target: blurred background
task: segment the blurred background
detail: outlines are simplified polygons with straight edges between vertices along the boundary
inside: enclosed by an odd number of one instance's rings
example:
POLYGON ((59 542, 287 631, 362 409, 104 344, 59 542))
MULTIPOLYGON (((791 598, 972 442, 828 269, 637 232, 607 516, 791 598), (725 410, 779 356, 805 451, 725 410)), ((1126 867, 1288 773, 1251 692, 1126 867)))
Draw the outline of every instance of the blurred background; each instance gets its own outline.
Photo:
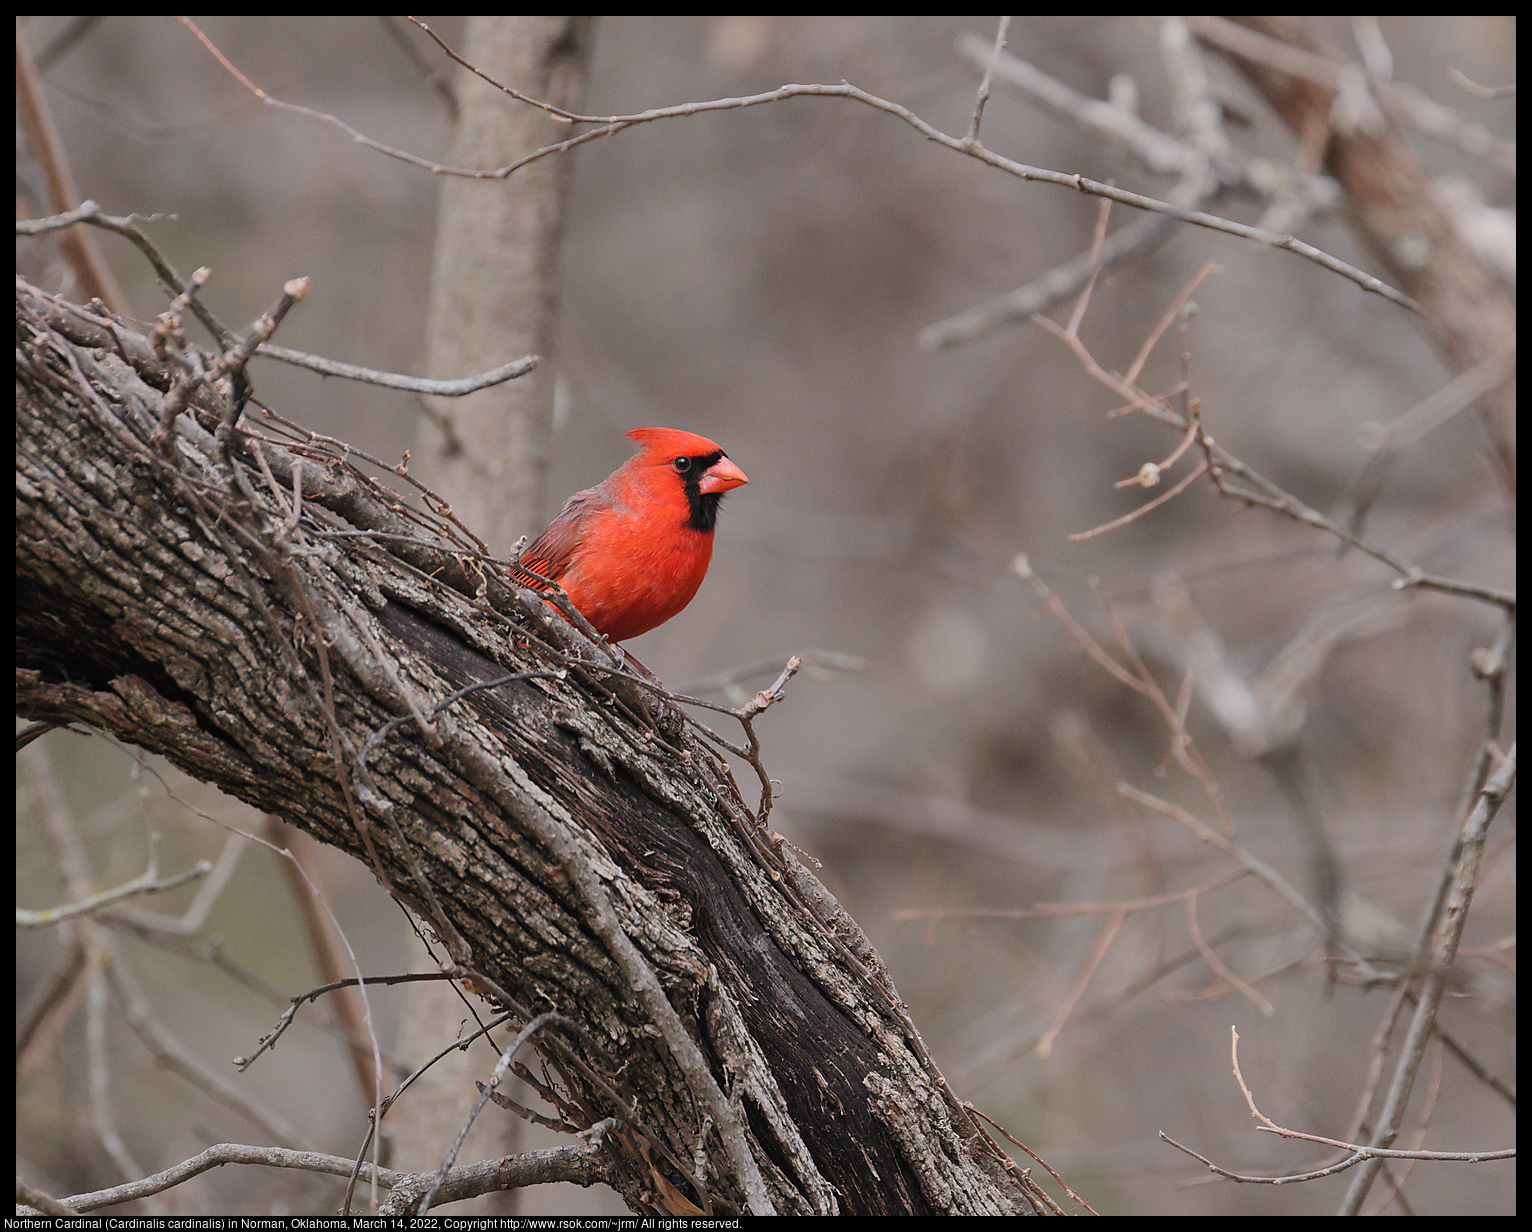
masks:
MULTIPOLYGON (((1107 611, 1116 613, 1172 701, 1182 682, 1153 592, 1167 570, 1181 579, 1236 670, 1254 677, 1311 622, 1349 604, 1377 602, 1304 685, 1300 750, 1326 834, 1379 951, 1406 946, 1434 892, 1484 725, 1484 689, 1467 664, 1501 629, 1494 608, 1421 592, 1387 602, 1388 570, 1269 513, 1223 501, 1203 482, 1118 531, 1069 542, 1159 493, 1112 486, 1175 448, 1174 434, 1140 416, 1106 418, 1117 402, 1058 340, 1028 324, 936 353, 916 345, 922 328, 1035 279, 1090 247, 1098 201, 1062 188, 1023 182, 928 142, 895 118, 842 99, 802 99, 639 126, 578 149, 565 249, 557 414, 544 514, 629 456, 628 427, 669 424, 716 438, 752 480, 725 500, 710 577, 687 611, 629 647, 675 690, 772 658, 742 689, 762 688, 789 653, 829 650, 861 670, 809 669, 758 726, 780 795, 770 823, 802 849, 873 940, 952 1087, 1042 1155, 1102 1214, 1307 1214, 1333 1211, 1350 1177, 1279 1188, 1222 1183, 1156 1137, 1162 1130, 1235 1172, 1304 1171, 1325 1151, 1257 1133, 1228 1069, 1229 1026, 1238 1025, 1246 1080, 1277 1122, 1328 1136, 1350 1128, 1386 993, 1327 987, 1324 956, 1295 912, 1250 877, 1199 897, 1198 924, 1228 966, 1261 989, 1270 1017, 1196 958, 1181 905, 1131 915, 1094 967, 1105 918, 909 920, 897 912, 1125 901, 1206 883, 1232 866, 1179 825, 1118 795, 1121 780, 1217 821, 1203 789, 1168 761, 1169 731, 1151 705, 1098 667, 1011 567, 1018 553, 1118 659, 1107 611)), ((422 354, 438 182, 311 119, 261 106, 170 18, 101 18, 46 68, 47 93, 83 193, 114 213, 162 214, 147 227, 177 268, 213 267, 205 301, 240 331, 295 276, 314 282, 276 341, 339 360, 421 374, 422 354)), ((1185 284, 1211 260, 1186 337, 1192 390, 1218 443, 1316 509, 1334 509, 1367 457, 1358 432, 1402 415, 1450 379, 1408 313, 1299 257, 1203 229, 1180 228, 1158 249, 1100 278, 1079 332, 1102 366, 1122 372, 1185 284)), ((595 115, 768 90, 787 82, 851 82, 961 137, 980 73, 954 47, 965 31, 993 40, 995 18, 627 18, 601 18, 586 110, 595 115)), ((359 18, 207 18, 200 26, 257 85, 428 159, 443 154, 449 116, 400 39, 436 74, 449 68, 417 31, 359 18)), ((306 1013, 275 1052, 238 1078, 225 1063, 271 1029, 281 1008, 209 963, 120 938, 159 1017, 189 1048, 300 1126, 316 1148, 346 1156, 361 1144, 366 1108, 321 1011, 306 1013)), ((78 828, 100 887, 142 871, 147 828, 160 832, 163 871, 219 856, 226 836, 209 818, 258 829, 249 809, 102 740, 54 732, 35 748, 78 828)), ((1430 571, 1508 589, 1514 578, 1513 514, 1474 416, 1458 415, 1399 458, 1371 513, 1367 534, 1430 571)), ((1495 825, 1447 1024, 1488 1070, 1514 1086, 1514 821, 1509 805, 1495 825)), ((19 1169, 61 1194, 118 1181, 90 1131, 79 1015, 18 1078, 19 1169)), ((109 1019, 113 1103, 125 1143, 151 1172, 218 1141, 260 1141, 258 1131, 156 1065, 120 1016, 109 1019)), ((1157 22, 1146 18, 1017 18, 1010 51, 1093 98, 1130 77, 1146 121, 1171 127, 1157 22)), ((1513 141, 1515 100, 1476 101, 1446 71, 1490 85, 1515 80, 1516 24, 1504 17, 1384 19, 1395 75, 1513 141)), ((316 982, 300 923, 272 856, 250 847, 195 936, 286 997, 316 982)), ((1277 775, 1246 757, 1193 700, 1186 721, 1245 845, 1312 897, 1311 846, 1277 775)), ((289 418, 392 460, 411 444, 417 411, 408 398, 259 361, 257 395, 289 418)), ((1007 157, 1164 197, 1168 183, 997 83, 983 121, 984 144, 1007 157)), ((326 890, 366 972, 429 969, 419 942, 366 869, 325 853, 326 890)), ((1452 1058, 1435 1056, 1427 1148, 1488 1150, 1514 1141, 1514 1113, 1452 1058)), ((172 1199, 190 1212, 320 1213, 336 1203, 330 1182, 225 1168, 172 1199)), ((1514 1209, 1514 1167, 1421 1163, 1413 1210, 1487 1214, 1514 1209)), ((27 908, 63 901, 33 762, 22 763, 17 898, 27 908)), ((1285 164, 1295 141, 1228 65, 1208 58, 1242 146, 1285 164)), ((1489 161, 1411 136, 1432 171, 1470 184, 1490 206, 1514 208, 1514 177, 1489 161)), ((165 302, 136 251, 105 234, 98 239, 142 320, 165 302)), ((33 932, 18 941, 18 1005, 47 978, 58 941, 33 932)), ((1301 238, 1353 264, 1374 269, 1337 213, 1306 224, 1301 238)), ((610 1194, 532 1190, 523 1213, 621 1208, 610 1194)), ((1152 391, 1181 379, 1180 334, 1170 331, 1140 379, 1152 391)), ((60 17, 23 23, 34 55, 66 27, 60 17)), ((385 1044, 398 1024, 398 995, 373 992, 385 1044)), ((499 552, 539 525, 474 528, 499 552)), ((1328 18, 1320 28, 1354 56, 1351 23, 1328 18)), ((175 914, 193 902, 191 887, 144 905, 175 914)), ((1218 212, 1254 224, 1261 207, 1224 201, 1218 212)), ((430 24, 454 43, 461 20, 430 24)))

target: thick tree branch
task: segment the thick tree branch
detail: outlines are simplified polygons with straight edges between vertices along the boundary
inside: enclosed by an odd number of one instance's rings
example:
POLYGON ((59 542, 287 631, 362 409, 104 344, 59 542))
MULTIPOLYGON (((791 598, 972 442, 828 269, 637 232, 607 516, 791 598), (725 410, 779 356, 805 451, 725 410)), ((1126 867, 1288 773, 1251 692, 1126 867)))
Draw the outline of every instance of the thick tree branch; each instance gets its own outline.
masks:
POLYGON ((524 1023, 551 1005, 581 1030, 547 1029, 538 1043, 591 1123, 615 1116, 623 1130, 605 1136, 614 1182, 634 1209, 864 1213, 1007 1212, 1031 1209, 1021 1185, 936 1073, 864 937, 743 807, 731 777, 665 698, 612 672, 602 651, 471 553, 432 544, 405 503, 310 437, 262 437, 251 424, 215 439, 223 408, 208 387, 194 390, 163 448, 154 438, 173 371, 141 338, 18 284, 18 711, 31 718, 85 725, 163 755, 183 769, 361 859, 434 930, 460 969, 524 1023), (467 693, 437 714, 432 708, 453 691, 511 673, 536 674, 467 693))

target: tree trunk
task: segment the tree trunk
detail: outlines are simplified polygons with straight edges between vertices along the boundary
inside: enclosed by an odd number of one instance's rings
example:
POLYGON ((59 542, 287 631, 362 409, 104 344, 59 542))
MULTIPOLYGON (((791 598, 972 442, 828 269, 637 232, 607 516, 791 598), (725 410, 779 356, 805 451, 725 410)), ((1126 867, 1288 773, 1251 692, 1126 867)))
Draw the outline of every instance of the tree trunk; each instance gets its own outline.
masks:
POLYGON ((453 533, 367 478, 333 445, 275 420, 220 430, 218 399, 203 390, 173 419, 162 411, 178 374, 140 335, 18 283, 17 454, 18 712, 30 718, 92 727, 144 748, 363 861, 432 930, 468 982, 525 1021, 551 1008, 562 1015, 537 1037, 570 1121, 587 1126, 610 1117, 610 1180, 634 1209, 662 1213, 1016 1213, 1034 1208, 1020 1177, 947 1089, 860 931, 745 807, 727 769, 670 702, 628 677, 546 605, 432 532, 453 533), (513 672, 542 673, 463 696, 435 710, 454 691, 513 672))
MULTIPOLYGON (((413 453, 419 476, 440 493, 450 493, 458 512, 498 552, 508 552, 518 534, 537 532, 551 428, 556 366, 550 359, 558 318, 560 253, 573 158, 546 157, 505 178, 442 177, 428 323, 428 372, 467 374, 487 370, 530 353, 546 360, 526 377, 459 398, 434 400, 443 425, 422 418, 413 453)), ((475 17, 468 20, 463 51, 465 58, 504 85, 566 110, 581 111, 594 35, 593 17, 475 17)), ((583 130, 555 122, 548 113, 508 96, 465 69, 454 82, 460 111, 445 160, 452 166, 490 171, 508 167, 540 148, 566 140, 583 130)))
MULTIPOLYGON (((437 417, 421 416, 411 461, 411 473, 451 500, 460 519, 483 535, 492 552, 507 554, 518 533, 536 533, 536 516, 545 506, 545 477, 557 366, 552 354, 559 303, 559 258, 573 159, 553 156, 525 166, 510 178, 441 177, 428 331, 427 373, 481 372, 525 354, 544 358, 530 374, 462 398, 435 399, 437 417)), ((463 37, 462 55, 495 80, 568 111, 582 112, 596 19, 576 16, 480 16, 469 18, 463 37)), ((492 169, 510 166, 542 147, 567 139, 571 130, 540 109, 509 97, 466 68, 453 81, 457 112, 446 161, 454 167, 492 169)), ((477 1054, 455 1050, 420 1077, 418 1097, 402 1102, 389 1115, 396 1167, 417 1171, 434 1167, 473 1096, 477 1054)), ((424 982, 408 987, 398 1052, 413 1066, 435 1055, 463 1019, 463 1005, 452 989, 424 982)), ((463 1150, 482 1156, 514 1154, 524 1149, 523 1122, 514 1117, 479 1118, 463 1150)), ((476 1213, 519 1214, 517 1191, 510 1191, 476 1213)))

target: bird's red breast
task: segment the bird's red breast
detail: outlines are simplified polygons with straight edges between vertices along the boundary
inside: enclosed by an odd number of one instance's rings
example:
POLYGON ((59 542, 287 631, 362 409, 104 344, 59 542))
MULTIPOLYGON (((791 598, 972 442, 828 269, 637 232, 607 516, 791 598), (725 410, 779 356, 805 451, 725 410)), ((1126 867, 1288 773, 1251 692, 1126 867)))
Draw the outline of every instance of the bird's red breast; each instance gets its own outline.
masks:
MULTIPOLYGON (((574 606, 611 642, 620 642, 647 632, 680 612, 696 594, 710 563, 718 505, 725 492, 749 481, 713 440, 681 430, 648 426, 624 434, 639 444, 641 450, 597 486, 574 493, 551 524, 522 554, 521 566, 563 586, 574 606)), ((517 580, 535 589, 548 589, 540 580, 521 574, 517 580)))

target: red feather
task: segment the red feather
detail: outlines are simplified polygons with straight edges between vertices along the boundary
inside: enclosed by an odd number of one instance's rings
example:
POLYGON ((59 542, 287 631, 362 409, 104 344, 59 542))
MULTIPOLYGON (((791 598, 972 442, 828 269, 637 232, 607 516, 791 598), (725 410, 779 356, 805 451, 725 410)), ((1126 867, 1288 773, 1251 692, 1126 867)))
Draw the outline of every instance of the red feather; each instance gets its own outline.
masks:
MULTIPOLYGON (((680 612, 696 594, 710 563, 717 506, 724 493, 749 481, 714 441, 686 431, 650 426, 625 433, 641 450, 599 485, 575 493, 552 523, 523 553, 520 566, 562 586, 576 608, 613 643, 645 633, 680 612)), ((546 583, 520 572, 517 580, 533 589, 548 590, 546 583)))

